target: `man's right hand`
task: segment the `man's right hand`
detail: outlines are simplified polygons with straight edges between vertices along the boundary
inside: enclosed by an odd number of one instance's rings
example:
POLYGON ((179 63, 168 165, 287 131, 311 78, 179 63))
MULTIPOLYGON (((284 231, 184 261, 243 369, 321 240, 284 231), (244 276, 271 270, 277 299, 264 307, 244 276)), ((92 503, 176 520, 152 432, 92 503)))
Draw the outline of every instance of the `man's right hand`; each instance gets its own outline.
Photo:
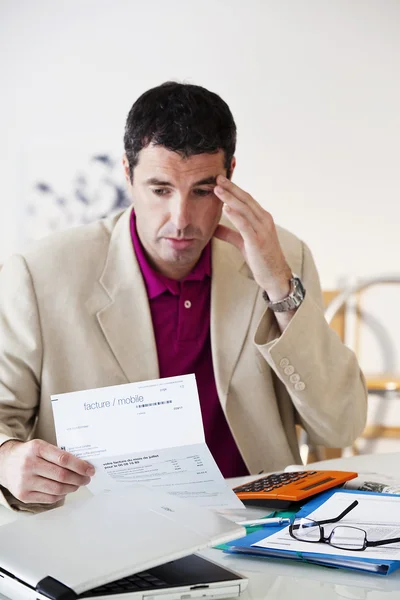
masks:
POLYGON ((0 484, 7 489, 16 498, 25 503, 36 503, 51 504, 60 501, 69 493, 76 491, 80 486, 88 484, 95 471, 93 466, 87 462, 42 440, 37 439, 27 442, 23 442, 15 440, 9 440, 0 447, 0 484))

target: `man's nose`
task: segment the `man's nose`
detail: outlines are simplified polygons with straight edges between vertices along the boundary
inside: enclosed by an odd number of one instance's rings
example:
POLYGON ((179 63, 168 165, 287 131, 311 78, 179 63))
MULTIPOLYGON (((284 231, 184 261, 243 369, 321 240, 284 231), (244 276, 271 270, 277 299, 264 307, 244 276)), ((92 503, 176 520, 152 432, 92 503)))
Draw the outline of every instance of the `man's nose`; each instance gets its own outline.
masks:
POLYGON ((190 206, 187 197, 179 196, 174 199, 173 204, 171 208, 171 219, 175 227, 179 230, 183 230, 190 224, 191 220, 190 211, 190 206))

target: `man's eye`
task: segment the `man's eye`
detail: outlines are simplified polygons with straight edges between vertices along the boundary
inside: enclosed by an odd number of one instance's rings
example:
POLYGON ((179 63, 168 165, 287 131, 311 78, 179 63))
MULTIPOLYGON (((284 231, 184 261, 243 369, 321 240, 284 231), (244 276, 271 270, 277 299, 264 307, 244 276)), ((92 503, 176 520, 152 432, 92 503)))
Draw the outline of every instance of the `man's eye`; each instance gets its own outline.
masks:
POLYGON ((209 189, 195 189, 193 190, 195 195, 203 197, 211 194, 213 190, 209 189))
POLYGON ((152 188, 152 191, 155 195, 159 196, 163 196, 165 195, 170 191, 166 188, 152 188))

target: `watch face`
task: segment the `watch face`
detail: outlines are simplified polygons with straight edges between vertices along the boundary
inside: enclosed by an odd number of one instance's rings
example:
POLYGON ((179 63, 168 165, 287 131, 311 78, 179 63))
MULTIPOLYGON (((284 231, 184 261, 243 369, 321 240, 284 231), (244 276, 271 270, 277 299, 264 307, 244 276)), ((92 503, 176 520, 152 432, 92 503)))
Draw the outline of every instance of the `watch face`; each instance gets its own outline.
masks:
POLYGON ((297 276, 294 276, 292 282, 293 280, 294 286, 294 295, 298 297, 302 300, 304 299, 305 294, 305 290, 301 281, 297 276))

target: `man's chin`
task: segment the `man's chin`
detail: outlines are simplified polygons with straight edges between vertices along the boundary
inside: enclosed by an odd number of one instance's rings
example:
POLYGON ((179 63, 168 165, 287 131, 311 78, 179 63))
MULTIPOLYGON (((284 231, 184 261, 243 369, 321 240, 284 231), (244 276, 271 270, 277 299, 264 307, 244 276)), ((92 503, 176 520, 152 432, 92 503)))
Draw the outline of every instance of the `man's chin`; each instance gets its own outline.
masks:
POLYGON ((196 263, 200 257, 203 249, 203 245, 197 239, 185 244, 168 243, 164 245, 164 251, 162 254, 163 258, 167 263, 174 264, 188 265, 196 263))

